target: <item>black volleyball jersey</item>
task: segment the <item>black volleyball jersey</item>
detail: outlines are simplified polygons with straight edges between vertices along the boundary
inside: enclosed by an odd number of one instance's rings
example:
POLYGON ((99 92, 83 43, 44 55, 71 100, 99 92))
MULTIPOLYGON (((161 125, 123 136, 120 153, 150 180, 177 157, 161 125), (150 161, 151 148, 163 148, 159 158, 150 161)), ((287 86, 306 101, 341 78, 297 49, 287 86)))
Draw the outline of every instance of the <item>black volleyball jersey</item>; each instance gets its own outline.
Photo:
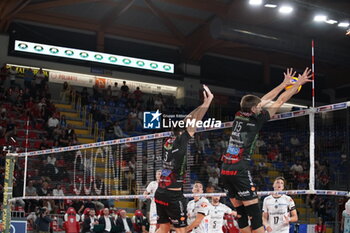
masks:
POLYGON ((184 182, 185 174, 187 167, 187 147, 189 140, 192 138, 186 130, 185 132, 175 138, 168 138, 164 145, 163 158, 163 167, 159 185, 160 188, 182 188, 184 182))
POLYGON ((262 127, 264 123, 268 121, 270 118, 269 112, 263 109, 260 114, 257 115, 253 113, 245 113, 240 111, 236 113, 235 118, 233 122, 232 132, 229 140, 229 144, 225 155, 223 155, 223 169, 226 170, 233 164, 242 159, 245 160, 250 160, 253 152, 255 148, 255 144, 258 134, 262 127))

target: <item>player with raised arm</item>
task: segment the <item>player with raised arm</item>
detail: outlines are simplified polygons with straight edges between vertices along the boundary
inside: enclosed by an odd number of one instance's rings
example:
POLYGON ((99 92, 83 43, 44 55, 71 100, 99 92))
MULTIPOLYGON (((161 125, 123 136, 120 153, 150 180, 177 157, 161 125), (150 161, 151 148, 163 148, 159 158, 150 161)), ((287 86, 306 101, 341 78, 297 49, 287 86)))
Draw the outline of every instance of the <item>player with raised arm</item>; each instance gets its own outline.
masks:
MULTIPOLYGON (((263 202, 263 223, 267 232, 278 233, 289 233, 290 226, 290 222, 298 222, 298 217, 294 201, 290 196, 277 194, 273 194, 265 198, 263 202)), ((277 177, 273 184, 274 191, 283 191, 285 184, 285 179, 282 177, 277 177)))
POLYGON ((211 208, 210 204, 207 198, 203 197, 196 196, 196 194, 202 194, 203 192, 203 186, 201 182, 200 181, 196 181, 191 192, 195 195, 193 200, 190 201, 187 206, 188 220, 188 227, 186 228, 186 232, 199 233, 211 233, 209 224, 210 220, 209 212, 211 208))
MULTIPOLYGON (((154 233, 156 232, 157 222, 157 217, 156 204, 153 197, 152 199, 151 197, 151 201, 149 213, 149 218, 150 224, 149 233, 154 233)), ((156 173, 156 180, 149 183, 145 191, 144 191, 143 195, 149 195, 154 196, 155 193, 157 189, 161 174, 162 171, 161 170, 157 170, 156 173)))
POLYGON ((278 86, 261 98, 253 95, 247 95, 243 97, 240 104, 242 109, 236 113, 227 151, 222 157, 223 162, 221 172, 223 184, 228 191, 228 196, 236 209, 238 216, 238 222, 241 233, 255 232, 253 233, 264 233, 261 211, 258 202, 258 198, 255 186, 250 171, 250 166, 251 154, 254 152, 255 142, 264 123, 270 119, 284 103, 288 101, 293 95, 297 93, 299 87, 304 84, 311 81, 311 73, 310 69, 306 68, 303 74, 298 76, 298 81, 290 88, 282 93, 278 98, 267 110, 261 109, 275 99, 280 92, 287 86, 292 85, 292 79, 295 74, 292 69, 288 69, 284 76, 284 81, 278 86), (248 219, 251 223, 249 227, 248 219))
POLYGON ((211 206, 209 214, 210 216, 209 232, 212 233, 223 233, 224 219, 225 214, 228 214, 233 216, 236 217, 237 213, 238 212, 234 211, 230 208, 224 204, 220 202, 220 196, 213 196, 211 199, 211 206))
MULTIPOLYGON (((187 148, 189 140, 192 138, 196 131, 196 124, 192 124, 185 128, 177 128, 173 130, 173 137, 167 139, 164 145, 163 162, 163 168, 158 188, 155 194, 155 199, 157 211, 159 228, 157 232, 160 233, 168 233, 170 229, 170 223, 172 223, 175 228, 177 233, 185 233, 187 222, 187 213, 186 208, 187 204, 187 200, 184 196, 182 191, 187 165, 187 148)), ((184 120, 186 123, 187 121, 194 122, 201 121, 208 109, 213 99, 213 95, 207 86, 203 85, 204 89, 203 94, 204 98, 203 103, 189 114, 184 120)))

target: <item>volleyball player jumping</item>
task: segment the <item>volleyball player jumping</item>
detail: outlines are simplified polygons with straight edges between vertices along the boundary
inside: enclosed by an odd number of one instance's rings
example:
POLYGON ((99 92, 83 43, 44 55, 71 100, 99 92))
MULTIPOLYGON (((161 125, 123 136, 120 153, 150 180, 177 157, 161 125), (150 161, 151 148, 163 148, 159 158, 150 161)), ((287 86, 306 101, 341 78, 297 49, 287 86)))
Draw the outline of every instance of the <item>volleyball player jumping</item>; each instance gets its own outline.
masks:
POLYGON ((223 161, 221 173, 223 182, 225 187, 228 191, 228 196, 236 209, 239 217, 238 220, 239 227, 242 233, 246 233, 250 232, 257 233, 264 233, 264 228, 262 222, 262 216, 260 208, 258 204, 258 198, 256 190, 250 171, 250 157, 254 150, 256 138, 264 123, 270 119, 284 103, 288 101, 293 95, 297 93, 299 87, 304 84, 311 81, 311 73, 310 69, 306 68, 303 74, 298 76, 298 81, 290 88, 282 93, 274 103, 265 110, 261 109, 276 97, 284 88, 292 83, 292 79, 295 74, 292 69, 288 69, 283 82, 278 86, 261 98, 253 95, 247 95, 242 98, 241 103, 241 111, 237 112, 234 119, 232 132, 226 154, 223 155, 222 159, 223 161), (250 219, 251 224, 249 227, 248 219, 250 219))
MULTIPOLYGON (((158 229, 157 233, 167 233, 170 229, 170 221, 176 229, 176 233, 185 233, 187 224, 187 213, 186 209, 187 205, 187 199, 184 197, 182 189, 185 176, 185 172, 187 167, 187 146, 190 139, 192 138, 196 131, 195 125, 191 125, 185 129, 177 128, 173 130, 174 136, 168 139, 164 145, 163 164, 163 168, 158 188, 155 194, 155 199, 158 218, 159 229, 158 229)), ((203 93, 204 97, 203 104, 198 107, 189 114, 184 120, 185 121, 190 120, 201 121, 209 107, 213 98, 213 95, 207 86, 203 85, 204 89, 203 93)))

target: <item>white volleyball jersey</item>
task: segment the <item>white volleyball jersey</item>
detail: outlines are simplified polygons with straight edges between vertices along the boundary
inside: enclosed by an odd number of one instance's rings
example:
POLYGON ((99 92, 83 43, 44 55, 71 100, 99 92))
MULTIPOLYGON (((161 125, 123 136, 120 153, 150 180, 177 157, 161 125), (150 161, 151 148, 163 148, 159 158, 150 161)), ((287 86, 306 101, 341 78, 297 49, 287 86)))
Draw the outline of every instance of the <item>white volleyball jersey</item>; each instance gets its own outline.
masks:
POLYGON ((274 197, 271 195, 264 199, 263 206, 263 212, 264 212, 268 213, 268 222, 270 226, 272 229, 272 233, 289 233, 289 229, 290 225, 285 223, 285 219, 290 217, 290 213, 291 211, 296 209, 295 204, 292 198, 286 195, 283 195, 279 197, 274 197))
POLYGON ((346 210, 344 210, 342 214, 342 215, 344 219, 343 233, 350 233, 350 214, 346 213, 346 210))
MULTIPOLYGON (((153 197, 152 197, 150 207, 150 211, 149 216, 150 214, 150 224, 157 224, 157 217, 156 204, 153 197)), ((158 187, 158 183, 157 181, 154 181, 150 182, 146 189, 147 192, 151 194, 149 195, 154 195, 158 187)))
POLYGON ((192 200, 188 203, 187 207, 188 219, 188 225, 190 225, 195 220, 198 213, 205 215, 204 219, 202 221, 199 225, 199 226, 193 229, 191 233, 210 233, 209 229, 209 225, 210 219, 209 213, 211 206, 209 202, 205 197, 201 197, 198 201, 192 200))
POLYGON ((222 233, 223 231, 222 229, 225 222, 224 221, 224 215, 227 214, 231 214, 232 212, 231 208, 230 208, 224 204, 220 203, 216 206, 212 205, 211 206, 209 214, 210 218, 209 231, 211 233, 222 233))

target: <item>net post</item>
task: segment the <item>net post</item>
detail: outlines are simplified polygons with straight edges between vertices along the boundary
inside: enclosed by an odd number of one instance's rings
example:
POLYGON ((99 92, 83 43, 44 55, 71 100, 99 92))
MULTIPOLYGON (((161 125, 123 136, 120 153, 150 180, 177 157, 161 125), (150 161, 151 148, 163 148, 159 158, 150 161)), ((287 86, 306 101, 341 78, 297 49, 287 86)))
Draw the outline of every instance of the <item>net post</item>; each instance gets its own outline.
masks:
POLYGON ((4 185, 3 204, 5 205, 3 211, 2 219, 2 223, 4 231, 3 232, 5 233, 9 233, 10 231, 11 217, 11 201, 12 197, 13 181, 13 175, 15 162, 15 158, 16 154, 8 152, 6 155, 5 174, 4 185))
POLYGON ((314 45, 314 40, 312 40, 312 52, 311 50, 312 54, 312 106, 314 109, 315 105, 315 62, 314 45))
POLYGON ((309 128, 310 132, 309 143, 309 147, 310 159, 309 157, 310 162, 309 181, 309 189, 311 192, 315 191, 315 116, 316 108, 312 107, 311 106, 309 113, 309 128))
MULTIPOLYGON (((23 191, 23 198, 26 194, 26 189, 27 173, 27 168, 28 160, 28 156, 25 156, 24 173, 23 191)), ((29 117, 27 118, 26 127, 26 140, 25 138, 26 142, 25 145, 26 145, 25 149, 25 153, 29 152, 28 151, 28 145, 29 135, 28 137, 29 133, 29 117)))

